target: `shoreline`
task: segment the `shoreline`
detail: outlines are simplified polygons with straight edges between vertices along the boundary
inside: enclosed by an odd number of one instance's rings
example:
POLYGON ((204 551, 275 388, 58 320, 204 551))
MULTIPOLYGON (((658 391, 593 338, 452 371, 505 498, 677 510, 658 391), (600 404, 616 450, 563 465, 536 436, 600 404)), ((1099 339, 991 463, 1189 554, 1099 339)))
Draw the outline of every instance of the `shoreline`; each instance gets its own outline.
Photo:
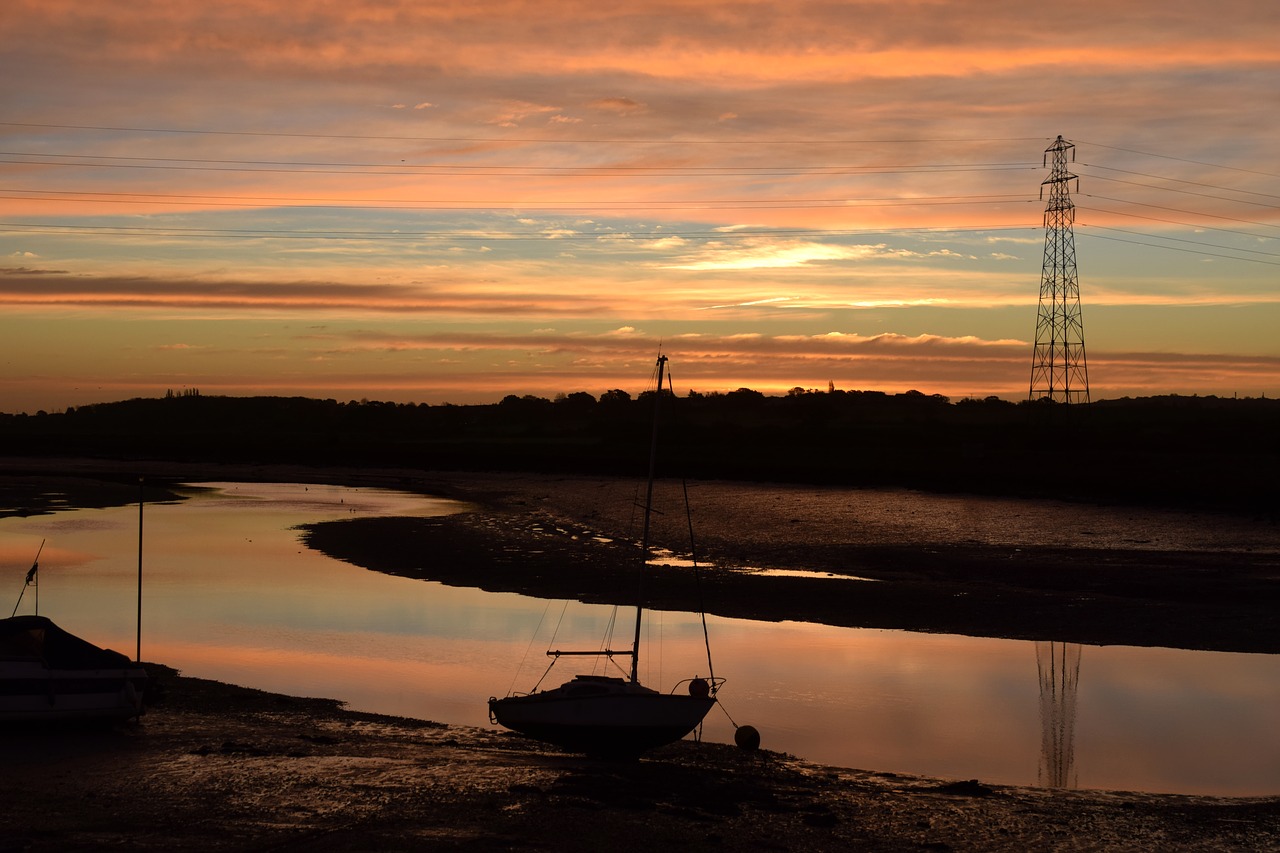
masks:
MULTIPOLYGON (((704 566, 696 593, 685 573, 650 573, 647 589, 653 607, 687 611, 695 593, 704 597, 708 614, 766 621, 808 621, 844 627, 881 628, 1011 639, 1273 654, 1280 652, 1273 615, 1280 610, 1280 530, 1266 521, 1127 509, 1105 546, 1094 536, 1027 537, 955 542, 952 531, 868 523, 858 504, 873 497, 945 515, 968 503, 986 502, 992 515, 1052 506, 1046 502, 924 495, 897 490, 859 490, 711 481, 691 483, 699 562, 704 566), (1137 539, 1152 518, 1179 535, 1170 543, 1137 539), (767 570, 808 576, 769 575, 767 570)), ((635 574, 634 484, 613 478, 467 474, 442 477, 427 487, 468 502, 468 511, 440 518, 355 519, 306 525, 304 543, 331 556, 376 571, 493 591, 626 605, 622 579, 635 574)), ((679 519, 683 512, 681 483, 663 481, 654 496, 662 512, 679 519)), ((687 557, 685 531, 655 533, 655 545, 687 557)), ((1112 510, 1100 507, 1093 514, 1104 524, 1112 510)))
MULTIPOLYGON (((1273 518, 1125 506, 1097 506, 1027 499, 768 483, 697 481, 689 486, 706 611, 717 615, 771 621, 787 620, 983 637, 1269 654, 1280 653, 1273 615, 1280 610, 1280 527, 1273 518), (1053 530, 1055 510, 1086 514, 1089 530, 1053 530), (877 521, 860 509, 867 501, 892 503, 877 521), (768 576, 751 570, 805 571, 809 577, 768 576), (998 525, 1017 516, 1025 516, 1010 534, 998 525), (901 501, 901 522, 894 518, 894 500, 901 501), (1165 538, 1151 539, 1153 527, 1165 531, 1165 538)), ((489 590, 596 602, 634 604, 618 597, 620 574, 634 571, 634 555, 623 546, 637 538, 634 479, 519 473, 463 472, 101 460, 4 459, 8 480, 55 482, 85 505, 121 505, 137 499, 139 475, 150 492, 163 496, 165 483, 200 481, 304 482, 388 488, 461 501, 467 511, 440 519, 388 518, 324 522, 306 527, 303 541, 332 557, 378 571, 489 590)), ((681 556, 689 552, 678 482, 663 481, 656 497, 678 530, 656 530, 655 543, 681 556)), ((655 575, 653 607, 690 610, 689 582, 655 575)))
POLYGON ((1003 786, 824 766, 765 750, 748 753, 727 745, 682 741, 631 762, 610 762, 563 754, 512 734, 348 711, 338 701, 288 697, 180 675, 158 664, 147 664, 159 687, 157 701, 138 722, 113 729, 0 729, 7 770, 0 786, 6 805, 0 821, 4 850, 59 851, 124 846, 136 850, 305 849, 309 851, 457 849, 597 851, 625 837, 632 846, 702 850, 966 850, 971 851, 1188 849, 1220 851, 1280 849, 1280 797, 1234 798, 1003 786))
MULTIPOLYGON (((138 850, 275 848, 414 850, 430 846, 482 850, 597 850, 619 837, 659 848, 849 850, 1193 849, 1214 851, 1280 849, 1280 796, 1240 798, 1006 786, 828 766, 765 750, 748 754, 728 745, 681 741, 633 763, 610 763, 562 753, 508 733, 348 711, 338 701, 289 697, 184 676, 148 663, 162 689, 140 723, 109 730, 0 730, 0 746, 8 771, 0 787, 9 807, 0 816, 0 850, 61 851, 125 845, 138 850)), ((438 522, 431 519, 372 520, 375 527, 340 521, 328 530, 351 558, 368 543, 380 543, 376 559, 421 561, 424 550, 434 554, 433 573, 447 563, 438 547, 468 555, 461 580, 475 586, 479 567, 492 579, 533 584, 546 595, 567 577, 577 585, 611 548, 594 537, 612 533, 619 572, 634 566, 627 548, 632 483, 604 478, 393 471, 347 472, 268 467, 196 468, 157 465, 148 481, 249 479, 382 486, 465 501, 468 508, 431 535, 409 527, 377 536, 376 526, 438 522), (547 559, 505 570, 485 542, 547 552, 547 559)), ((1058 610, 1088 589, 1078 547, 1044 548, 1017 588, 1005 564, 995 576, 981 570, 1000 541, 964 554, 938 554, 937 541, 895 549, 881 531, 862 529, 859 541, 833 521, 841 491, 761 484, 697 483, 702 550, 734 563, 830 560, 827 568, 880 576, 879 582, 829 581, 856 589, 899 586, 924 630, 936 630, 954 610, 954 583, 1007 604, 1013 594, 1058 610), (781 502, 788 507, 765 524, 758 508, 781 502), (1048 573, 1062 582, 1047 590, 1030 583, 1048 573), (922 599, 951 605, 927 609, 922 599)), ((1193 629, 1201 606, 1221 607, 1229 624, 1248 625, 1258 610, 1272 622, 1276 554, 1264 524, 1247 549, 1222 550, 1215 536, 1240 537, 1219 527, 1176 570, 1189 586, 1160 605, 1145 596, 1171 579, 1169 553, 1151 543, 1113 550, 1125 560, 1101 566, 1094 582, 1123 573, 1130 607, 1155 610, 1162 618, 1182 606, 1193 629), (1207 580, 1219 600, 1200 603, 1207 580), (1248 583, 1259 583, 1261 595, 1246 596, 1248 583)), ((764 598, 787 614, 815 607, 810 579, 770 587, 764 598), (798 589, 789 601, 776 591, 798 589)), ((732 576, 713 591, 731 598, 761 579, 732 576)), ((1012 628, 1011 622, 975 622, 987 637, 1012 628)), ((134 483, 103 498, 137 495, 134 483)), ((101 477, 103 469, 90 466, 75 473, 101 477)))

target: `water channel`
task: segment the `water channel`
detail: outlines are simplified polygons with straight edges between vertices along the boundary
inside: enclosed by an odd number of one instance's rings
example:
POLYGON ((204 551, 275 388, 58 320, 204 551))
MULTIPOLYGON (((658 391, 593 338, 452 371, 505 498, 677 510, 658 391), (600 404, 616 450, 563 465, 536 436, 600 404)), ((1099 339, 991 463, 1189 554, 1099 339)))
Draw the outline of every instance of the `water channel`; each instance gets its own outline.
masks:
MULTIPOLYGON (((707 740, 733 742, 733 721, 760 729, 764 747, 830 765, 999 783, 1221 795, 1273 795, 1280 792, 1280 657, 1146 648, 1079 646, 718 618, 708 617, 716 675, 729 679, 703 733, 707 740)), ((290 484, 205 483, 184 488, 185 501, 146 506, 141 658, 166 663, 188 674, 287 694, 339 698, 355 709, 487 728, 487 697, 530 688, 545 668, 549 631, 598 642, 612 608, 451 587, 363 570, 302 547, 296 525, 356 516, 444 514, 458 510, 451 502, 387 490, 290 484)), ((135 654, 139 511, 136 507, 64 510, 50 515, 0 518, 0 582, 16 596, 41 541, 39 585, 25 591, 19 613, 39 612, 92 642, 135 654)), ((707 667, 697 615, 667 612, 650 619, 641 678, 662 688, 707 667)), ((858 582, 814 578, 814 583, 858 582)))

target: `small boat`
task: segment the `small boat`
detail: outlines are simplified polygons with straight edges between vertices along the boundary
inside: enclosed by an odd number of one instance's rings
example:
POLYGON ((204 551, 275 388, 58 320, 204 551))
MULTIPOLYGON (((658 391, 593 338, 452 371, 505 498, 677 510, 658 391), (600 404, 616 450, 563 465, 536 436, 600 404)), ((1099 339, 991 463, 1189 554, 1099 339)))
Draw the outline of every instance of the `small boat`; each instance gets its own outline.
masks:
MULTIPOLYGON (((643 591, 637 602, 634 639, 630 649, 581 651, 548 650, 547 655, 557 660, 563 656, 630 657, 630 678, 580 674, 556 688, 489 699, 490 721, 530 737, 578 752, 618 757, 633 756, 680 739, 696 729, 716 702, 716 694, 723 680, 713 676, 708 652, 708 676, 683 679, 672 692, 662 693, 638 682, 641 629, 644 610, 643 591)), ((657 357, 657 383, 647 491, 643 507, 643 532, 639 559, 642 575, 648 559, 659 410, 661 406, 666 355, 657 357)))
POLYGON ((145 669, 121 653, 99 647, 65 631, 45 616, 21 615, 0 620, 0 723, 15 721, 53 721, 126 720, 143 714, 143 697, 148 679, 145 669))

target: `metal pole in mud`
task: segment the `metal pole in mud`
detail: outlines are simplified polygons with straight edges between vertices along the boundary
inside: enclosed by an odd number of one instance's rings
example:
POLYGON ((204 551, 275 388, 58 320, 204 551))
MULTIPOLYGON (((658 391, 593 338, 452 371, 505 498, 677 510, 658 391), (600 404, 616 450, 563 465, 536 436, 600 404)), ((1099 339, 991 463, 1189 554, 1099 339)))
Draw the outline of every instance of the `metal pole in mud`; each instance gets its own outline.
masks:
POLYGON ((135 661, 139 663, 141 658, 142 602, 142 578, 143 556, 143 510, 144 502, 143 498, 144 478, 139 477, 139 484, 138 562, 137 605, 137 633, 135 661))

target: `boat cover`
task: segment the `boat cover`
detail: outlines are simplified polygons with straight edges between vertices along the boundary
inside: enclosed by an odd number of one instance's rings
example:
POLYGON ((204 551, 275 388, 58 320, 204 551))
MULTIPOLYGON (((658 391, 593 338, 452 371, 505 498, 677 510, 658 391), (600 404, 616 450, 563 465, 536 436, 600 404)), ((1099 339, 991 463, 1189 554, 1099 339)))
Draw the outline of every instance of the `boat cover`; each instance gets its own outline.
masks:
POLYGON ((41 660, 47 668, 58 670, 116 669, 132 666, 133 662, 127 656, 115 651, 101 648, 62 629, 45 616, 24 615, 0 619, 0 660, 41 660))

